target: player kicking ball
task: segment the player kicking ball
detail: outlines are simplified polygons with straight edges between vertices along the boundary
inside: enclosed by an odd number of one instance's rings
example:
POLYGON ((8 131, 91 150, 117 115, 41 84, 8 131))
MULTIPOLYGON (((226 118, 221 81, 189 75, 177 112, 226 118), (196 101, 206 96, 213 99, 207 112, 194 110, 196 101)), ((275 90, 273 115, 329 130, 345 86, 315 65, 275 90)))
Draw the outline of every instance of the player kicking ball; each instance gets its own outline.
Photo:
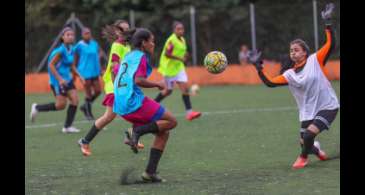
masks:
POLYGON ((147 134, 154 134, 155 138, 150 150, 150 154, 147 166, 142 176, 143 182, 161 182, 166 181, 157 175, 156 171, 160 160, 168 140, 170 130, 176 127, 177 123, 176 119, 173 115, 157 102, 143 94, 141 88, 157 88, 162 91, 166 86, 161 82, 155 82, 147 80, 152 71, 149 56, 153 56, 155 44, 153 34, 148 30, 144 28, 130 31, 132 51, 125 56, 121 64, 114 82, 114 101, 113 112, 117 114, 129 122, 133 124, 133 128, 128 129, 126 133, 132 150, 138 154, 138 140, 143 136, 147 134))

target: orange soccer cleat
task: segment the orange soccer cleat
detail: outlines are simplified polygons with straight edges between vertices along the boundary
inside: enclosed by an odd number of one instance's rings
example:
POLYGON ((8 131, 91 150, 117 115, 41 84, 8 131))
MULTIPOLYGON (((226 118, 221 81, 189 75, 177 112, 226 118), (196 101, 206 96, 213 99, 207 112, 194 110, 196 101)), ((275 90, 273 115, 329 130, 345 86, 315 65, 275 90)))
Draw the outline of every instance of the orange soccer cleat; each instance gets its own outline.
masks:
POLYGON ((324 161, 328 159, 328 157, 324 151, 323 150, 319 150, 319 154, 317 155, 316 155, 319 160, 324 161))
POLYGON ((301 156, 299 156, 296 160, 292 166, 293 169, 297 169, 304 168, 308 163, 308 158, 305 158, 301 156))
POLYGON ((201 116, 201 112, 192 111, 190 112, 186 115, 186 119, 190 121, 194 120, 195 119, 200 117, 201 116))
POLYGON ((81 138, 78 142, 79 145, 82 153, 84 156, 90 156, 91 154, 91 150, 89 144, 85 144, 81 141, 83 140, 81 138))

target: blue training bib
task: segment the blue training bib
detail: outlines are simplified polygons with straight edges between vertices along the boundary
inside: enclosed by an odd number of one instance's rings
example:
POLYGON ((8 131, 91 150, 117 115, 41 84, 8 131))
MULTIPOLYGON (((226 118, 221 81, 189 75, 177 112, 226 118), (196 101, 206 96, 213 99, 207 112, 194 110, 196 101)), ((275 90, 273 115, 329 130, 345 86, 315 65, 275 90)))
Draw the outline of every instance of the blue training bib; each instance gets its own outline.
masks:
MULTIPOLYGON (((125 115, 133 112, 139 109, 142 105, 143 99, 144 99, 144 95, 141 89, 135 84, 134 80, 134 76, 137 71, 142 58, 146 54, 139 50, 133 50, 126 55, 121 63, 118 73, 114 81, 114 102, 113 111, 119 115, 125 115)), ((147 78, 151 74, 152 70, 147 59, 147 78)))
MULTIPOLYGON (((74 46, 73 48, 72 44, 68 50, 65 45, 62 43, 59 47, 55 48, 51 53, 48 59, 48 64, 49 66, 49 64, 56 54, 60 54, 61 56, 60 60, 55 65, 56 70, 61 77, 63 79, 69 83, 72 79, 71 70, 71 66, 73 62, 74 58, 74 46)), ((48 65, 48 72, 50 77, 50 84, 54 86, 59 85, 58 81, 54 75, 52 73, 49 67, 48 65)))
POLYGON ((100 68, 99 53, 99 47, 96 41, 94 40, 90 40, 89 43, 88 43, 83 40, 80 40, 75 47, 75 53, 78 55, 79 59, 78 61, 77 68, 79 72, 84 79, 88 79, 92 78, 97 77, 101 74, 100 68))

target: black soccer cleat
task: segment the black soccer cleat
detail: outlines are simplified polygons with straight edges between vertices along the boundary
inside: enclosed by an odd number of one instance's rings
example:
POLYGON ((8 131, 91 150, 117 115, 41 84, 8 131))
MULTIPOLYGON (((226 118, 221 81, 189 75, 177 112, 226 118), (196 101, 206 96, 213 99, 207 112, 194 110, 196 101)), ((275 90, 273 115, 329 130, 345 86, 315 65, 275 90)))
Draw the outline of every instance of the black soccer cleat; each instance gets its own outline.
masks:
POLYGON ((148 183, 163 183, 167 181, 156 174, 149 174, 146 172, 144 172, 141 176, 141 177, 143 181, 143 182, 148 183))
POLYGON ((131 149, 134 153, 138 153, 138 149, 137 146, 139 137, 138 134, 134 133, 132 128, 128 128, 126 132, 125 130, 126 138, 129 140, 128 145, 130 145, 131 149))

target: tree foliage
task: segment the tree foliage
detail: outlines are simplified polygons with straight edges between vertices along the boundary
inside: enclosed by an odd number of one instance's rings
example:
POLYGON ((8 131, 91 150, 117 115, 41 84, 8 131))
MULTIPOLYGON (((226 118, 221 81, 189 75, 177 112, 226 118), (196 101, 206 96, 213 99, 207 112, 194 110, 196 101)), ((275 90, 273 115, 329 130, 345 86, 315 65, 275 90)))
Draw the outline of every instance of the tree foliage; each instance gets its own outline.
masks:
MULTIPOLYGON (((251 45, 249 2, 255 2, 257 47, 263 51, 266 58, 278 59, 281 55, 288 54, 288 43, 295 38, 305 39, 314 52, 313 17, 312 0, 282 0, 278 1, 262 0, 255 1, 241 0, 33 0, 25 3, 25 72, 34 71, 56 36, 72 12, 86 25, 91 28, 94 36, 106 52, 111 45, 101 38, 100 33, 103 26, 111 23, 117 19, 124 19, 129 20, 129 11, 134 9, 136 26, 149 28, 155 34, 156 42, 156 59, 158 59, 165 40, 172 32, 171 26, 174 20, 181 20, 185 25, 186 31, 185 35, 190 47, 190 6, 194 6, 196 11, 196 29, 198 61, 200 65, 205 54, 212 50, 220 50, 226 54, 230 63, 238 63, 238 51, 241 44, 251 45)), ((340 0, 335 0, 336 10, 335 23, 337 39, 337 49, 334 57, 339 57, 340 23, 340 0)), ((323 24, 320 18, 320 11, 328 1, 318 0, 318 17, 320 45, 324 42, 323 24)))

